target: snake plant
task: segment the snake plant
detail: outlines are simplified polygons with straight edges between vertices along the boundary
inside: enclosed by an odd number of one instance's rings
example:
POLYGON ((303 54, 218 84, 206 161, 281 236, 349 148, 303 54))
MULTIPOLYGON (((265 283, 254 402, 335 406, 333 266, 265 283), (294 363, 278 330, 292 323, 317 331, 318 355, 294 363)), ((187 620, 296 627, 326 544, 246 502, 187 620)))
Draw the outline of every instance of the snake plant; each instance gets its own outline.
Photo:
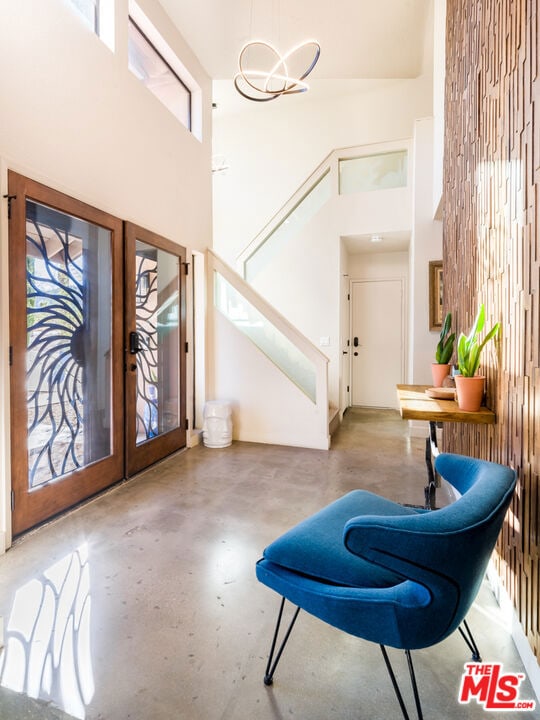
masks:
POLYGON ((458 368, 461 375, 465 377, 473 377, 477 372, 480 362, 480 358, 481 352, 489 340, 493 338, 498 334, 500 326, 498 322, 494 325, 481 342, 479 341, 478 336, 483 330, 485 322, 485 311, 484 304, 481 304, 478 311, 475 321, 468 336, 463 333, 460 334, 457 347, 458 357, 458 368))
POLYGON ((455 337, 455 333, 453 333, 447 337, 451 327, 452 317, 450 311, 446 316, 443 324, 436 349, 435 358, 436 363, 441 364, 448 364, 453 353, 455 337))

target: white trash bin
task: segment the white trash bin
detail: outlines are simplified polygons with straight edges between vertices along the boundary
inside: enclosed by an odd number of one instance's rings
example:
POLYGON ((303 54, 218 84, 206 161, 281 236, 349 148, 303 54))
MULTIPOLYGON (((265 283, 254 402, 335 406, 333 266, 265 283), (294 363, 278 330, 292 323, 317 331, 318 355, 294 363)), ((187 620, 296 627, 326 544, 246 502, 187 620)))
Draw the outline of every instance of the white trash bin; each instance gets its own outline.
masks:
POLYGON ((203 434, 203 442, 206 447, 215 448, 222 448, 230 446, 232 442, 232 412, 230 403, 222 401, 209 401, 205 404, 204 411, 203 434))

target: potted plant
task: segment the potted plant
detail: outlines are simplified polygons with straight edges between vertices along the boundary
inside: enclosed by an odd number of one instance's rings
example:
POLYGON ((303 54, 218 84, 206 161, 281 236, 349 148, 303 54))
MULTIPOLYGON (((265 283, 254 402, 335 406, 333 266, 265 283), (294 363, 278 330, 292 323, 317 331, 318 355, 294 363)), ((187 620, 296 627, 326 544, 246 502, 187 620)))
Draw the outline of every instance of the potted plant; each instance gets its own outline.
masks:
POLYGON ((478 411, 482 402, 485 384, 485 376, 476 374, 480 364, 481 352, 489 340, 493 339, 499 332, 500 324, 497 322, 485 336, 481 342, 478 337, 484 328, 485 320, 485 308, 481 303, 474 323, 468 337, 461 333, 458 340, 457 348, 458 368, 459 374, 455 376, 457 399, 460 409, 468 411, 478 411))
POLYGON ((450 361, 454 349, 455 333, 449 334, 451 327, 452 317, 450 312, 447 313, 443 323, 435 353, 435 361, 432 365, 432 374, 434 387, 442 387, 444 380, 450 373, 451 366, 450 361))

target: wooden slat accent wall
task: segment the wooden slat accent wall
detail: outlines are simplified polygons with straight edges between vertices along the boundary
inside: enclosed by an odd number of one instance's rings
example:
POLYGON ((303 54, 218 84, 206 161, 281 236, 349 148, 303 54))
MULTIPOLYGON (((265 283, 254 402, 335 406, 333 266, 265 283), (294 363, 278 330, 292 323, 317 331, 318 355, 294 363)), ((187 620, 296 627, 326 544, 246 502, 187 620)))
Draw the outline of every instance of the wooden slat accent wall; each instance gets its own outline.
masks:
POLYGON ((538 36, 540 31, 538 0, 447 0, 447 54, 444 201, 444 306, 454 314, 454 327, 468 331, 480 301, 486 302, 489 326, 499 319, 502 325, 501 339, 483 357, 488 383, 489 404, 498 414, 496 426, 447 425, 443 434, 444 449, 510 464, 520 475, 516 495, 499 542, 497 561, 499 571, 536 657, 540 659, 539 526, 540 422, 540 202, 540 94, 538 36))

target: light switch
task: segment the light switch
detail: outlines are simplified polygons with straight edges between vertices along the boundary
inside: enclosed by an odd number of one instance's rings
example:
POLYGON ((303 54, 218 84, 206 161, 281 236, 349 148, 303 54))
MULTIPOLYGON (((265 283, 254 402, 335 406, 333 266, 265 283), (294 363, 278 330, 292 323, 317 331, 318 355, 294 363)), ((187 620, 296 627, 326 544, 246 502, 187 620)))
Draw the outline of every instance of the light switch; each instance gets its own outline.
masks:
POLYGON ((320 346, 322 347, 326 347, 330 346, 330 337, 328 336, 322 336, 324 337, 320 337, 320 346))

